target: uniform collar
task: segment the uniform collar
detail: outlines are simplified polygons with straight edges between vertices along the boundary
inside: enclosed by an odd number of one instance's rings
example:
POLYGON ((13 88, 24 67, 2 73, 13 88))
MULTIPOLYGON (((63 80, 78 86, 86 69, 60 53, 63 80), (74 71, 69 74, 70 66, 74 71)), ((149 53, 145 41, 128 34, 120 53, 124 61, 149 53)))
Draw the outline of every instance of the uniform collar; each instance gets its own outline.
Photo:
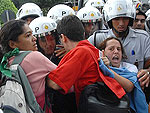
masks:
MULTIPOLYGON (((130 27, 129 28, 129 32, 126 38, 129 38, 127 37, 132 38, 133 38, 137 37, 135 33, 135 30, 130 27)), ((109 33, 114 37, 116 37, 111 28, 109 31, 109 33)))

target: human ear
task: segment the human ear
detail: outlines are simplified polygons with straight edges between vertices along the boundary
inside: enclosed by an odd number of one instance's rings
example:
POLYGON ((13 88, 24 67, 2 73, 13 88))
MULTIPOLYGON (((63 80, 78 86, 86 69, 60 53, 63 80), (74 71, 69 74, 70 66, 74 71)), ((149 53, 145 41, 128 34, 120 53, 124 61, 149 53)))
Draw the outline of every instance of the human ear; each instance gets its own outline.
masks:
POLYGON ((17 48, 16 44, 17 43, 11 40, 9 42, 9 46, 14 49, 15 48, 17 48))
POLYGON ((64 42, 68 41, 67 40, 67 37, 63 34, 61 34, 62 40, 64 42))

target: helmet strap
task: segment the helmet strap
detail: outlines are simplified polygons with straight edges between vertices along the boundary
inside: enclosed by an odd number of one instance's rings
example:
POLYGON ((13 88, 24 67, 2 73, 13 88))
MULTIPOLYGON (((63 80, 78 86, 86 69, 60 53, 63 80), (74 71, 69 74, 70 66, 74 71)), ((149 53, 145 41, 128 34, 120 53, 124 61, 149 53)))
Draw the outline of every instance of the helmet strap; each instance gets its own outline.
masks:
POLYGON ((113 26, 112 29, 118 36, 123 38, 127 36, 129 31, 129 27, 128 26, 126 30, 122 32, 118 32, 113 26))

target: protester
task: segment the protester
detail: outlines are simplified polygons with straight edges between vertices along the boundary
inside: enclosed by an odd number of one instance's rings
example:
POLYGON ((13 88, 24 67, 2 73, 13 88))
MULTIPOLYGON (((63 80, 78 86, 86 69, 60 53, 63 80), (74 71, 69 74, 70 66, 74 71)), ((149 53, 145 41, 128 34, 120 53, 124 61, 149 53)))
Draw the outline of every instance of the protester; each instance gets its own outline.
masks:
POLYGON ((77 106, 79 101, 81 91, 85 88, 84 87, 97 81, 104 81, 107 86, 120 98, 125 94, 124 90, 122 88, 115 80, 110 77, 106 76, 103 75, 99 69, 99 65, 97 60, 99 57, 99 50, 97 49, 86 40, 85 41, 84 34, 84 28, 82 23, 77 16, 73 15, 68 15, 70 16, 63 17, 59 22, 57 26, 57 30, 60 36, 60 39, 65 49, 68 53, 63 57, 59 64, 57 68, 49 74, 48 79, 48 86, 52 87, 53 89, 58 90, 65 94, 68 93, 69 89, 73 86, 76 94, 76 98, 77 106))
POLYGON ((139 29, 146 30, 145 27, 145 21, 147 17, 146 14, 139 9, 136 9, 136 16, 134 22, 133 20, 133 24, 132 28, 135 29, 139 29))
MULTIPOLYGON (((44 108, 45 100, 45 80, 47 76, 50 72, 56 68, 56 65, 54 64, 47 58, 39 52, 36 50, 38 50, 36 42, 37 38, 32 35, 32 30, 31 30, 26 22, 22 20, 12 20, 4 24, 0 31, 0 43, 2 46, 2 50, 3 54, 7 53, 14 50, 16 48, 20 49, 19 50, 14 52, 17 53, 25 51, 33 51, 27 55, 23 60, 21 64, 21 66, 26 74, 30 84, 33 90, 33 92, 39 105, 40 105, 42 109, 44 108)), ((7 66, 9 67, 13 60, 15 56, 13 53, 12 55, 8 57, 8 64, 7 66)), ((50 110, 49 108, 48 112, 50 110)))
MULTIPOLYGON (((126 56, 122 45, 119 39, 117 38, 111 37, 109 38, 108 38, 101 43, 100 44, 98 48, 102 51, 104 51, 102 56, 101 58, 103 59, 104 63, 106 62, 108 66, 109 67, 118 74, 123 77, 129 80, 134 84, 134 88, 127 93, 129 95, 130 101, 130 106, 132 110, 132 113, 148 113, 148 105, 146 101, 145 95, 140 86, 137 79, 137 74, 138 70, 136 66, 132 64, 125 62, 122 61, 122 59, 126 58, 126 56), (109 60, 111 65, 108 64, 108 58, 109 60)), ((122 85, 121 83, 122 79, 118 77, 118 80, 117 77, 114 77, 122 86, 130 83, 125 82, 124 81, 122 85)), ((126 88, 125 90, 127 91, 126 88)))

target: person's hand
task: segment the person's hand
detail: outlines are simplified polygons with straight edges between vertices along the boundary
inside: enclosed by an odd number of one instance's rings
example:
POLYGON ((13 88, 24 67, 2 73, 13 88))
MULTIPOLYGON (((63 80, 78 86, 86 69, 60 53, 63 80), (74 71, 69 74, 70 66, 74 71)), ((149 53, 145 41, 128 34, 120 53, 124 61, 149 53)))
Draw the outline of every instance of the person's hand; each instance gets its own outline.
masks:
POLYGON ((144 89, 144 87, 148 87, 150 80, 148 79, 150 79, 149 75, 149 71, 146 69, 142 69, 138 72, 137 76, 138 80, 140 83, 141 88, 144 89))
POLYGON ((57 57, 58 56, 60 58, 61 58, 67 53, 63 45, 56 45, 56 48, 60 48, 54 51, 57 57))
POLYGON ((110 64, 110 62, 108 58, 104 53, 104 50, 102 50, 102 54, 103 53, 101 58, 106 66, 109 66, 110 64))
POLYGON ((101 57, 99 62, 99 66, 102 72, 103 72, 103 74, 108 76, 114 78, 114 75, 113 72, 108 67, 110 62, 109 61, 108 58, 105 56, 104 52, 102 51, 103 52, 103 55, 101 57), (102 59, 102 58, 104 58, 102 59), (104 61, 103 60, 104 59, 104 61), (107 63, 105 64, 105 63, 107 63), (107 64, 107 66, 106 65, 107 64), (104 62, 105 62, 105 63, 104 62))

